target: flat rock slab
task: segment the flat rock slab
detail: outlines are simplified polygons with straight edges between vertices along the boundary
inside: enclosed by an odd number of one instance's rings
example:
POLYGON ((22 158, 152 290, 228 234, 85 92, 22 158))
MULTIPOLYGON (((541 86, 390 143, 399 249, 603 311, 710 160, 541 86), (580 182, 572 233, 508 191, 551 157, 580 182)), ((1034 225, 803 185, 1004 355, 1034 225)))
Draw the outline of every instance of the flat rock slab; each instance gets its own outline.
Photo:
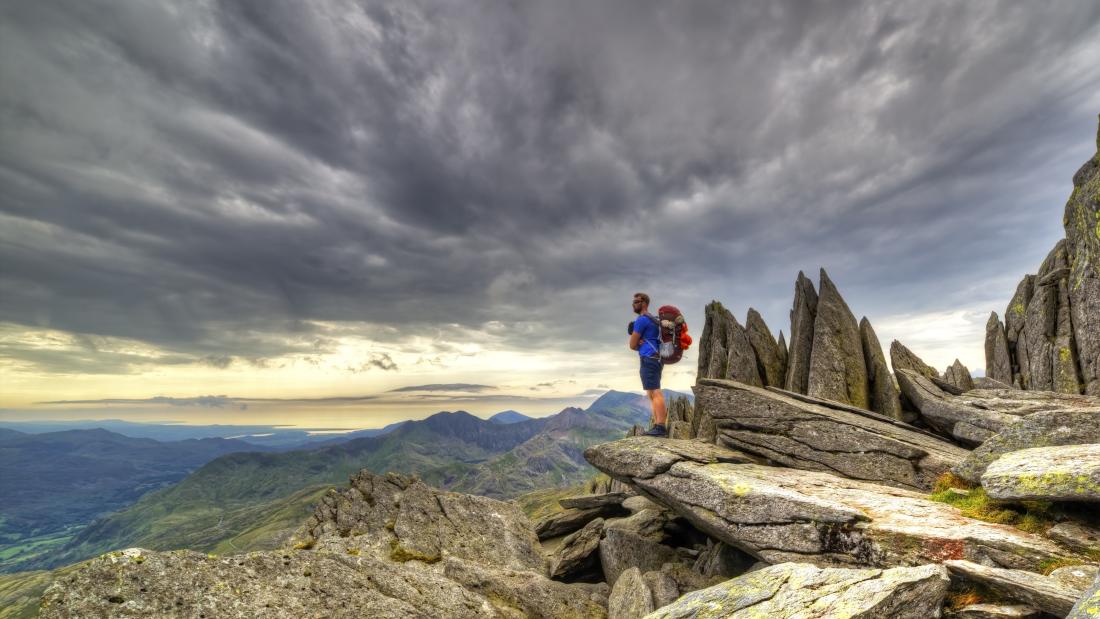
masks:
POLYGON ((941 562, 946 559, 969 559, 1012 568, 1035 569, 1044 560, 1070 555, 1051 541, 1010 527, 966 518, 953 506, 928 500, 924 494, 819 472, 726 462, 710 453, 700 461, 674 449, 665 442, 626 439, 590 447, 584 455, 598 469, 636 488, 640 493, 676 511, 699 529, 770 564, 801 560, 823 566, 863 566, 886 567, 941 562))
POLYGON ((796 563, 786 563, 768 567, 708 588, 686 594, 675 602, 648 615, 645 619, 696 619, 724 617, 757 617, 815 619, 830 619, 841 617, 912 619, 927 619, 938 615, 949 584, 948 574, 942 566, 932 565, 887 569, 820 569, 812 565, 796 563))
POLYGON ((990 464, 1007 453, 1029 448, 1094 443, 1100 443, 1100 409, 1071 409, 1032 413, 1012 423, 974 449, 963 462, 953 469, 956 475, 972 483, 979 483, 982 475, 990 464))
POLYGON ((1047 537, 1085 554, 1095 554, 1100 556, 1100 530, 1078 522, 1064 522, 1056 525, 1046 532, 1047 537))
POLYGON ((546 540, 577 531, 596 518, 617 516, 626 513, 619 505, 612 504, 586 509, 569 509, 549 515, 534 523, 534 529, 539 540, 546 540))
POLYGON ((714 419, 719 441, 724 445, 757 455, 792 468, 830 472, 848 477, 916 490, 930 490, 937 477, 963 461, 967 455, 967 451, 943 439, 915 429, 899 421, 869 411, 773 389, 762 389, 731 381, 703 379, 693 388, 697 399, 714 419))
POLYGON ((1066 619, 1100 619, 1100 576, 1098 576, 1091 587, 1085 592, 1073 607, 1066 619))
POLYGON ((1043 612, 1031 606, 1011 604, 972 604, 945 615, 949 619, 1038 619, 1043 612))
POLYGON ((569 509, 588 509, 607 506, 608 505, 621 505, 628 496, 626 493, 617 492, 597 495, 564 498, 559 500, 559 505, 564 508, 569 509))
POLYGON ((557 579, 570 578, 576 574, 592 568, 597 560, 597 552, 604 527, 604 522, 603 518, 597 518, 581 529, 565 537, 562 542, 550 557, 550 577, 557 579))
POLYGON ((1100 444, 1032 448, 1008 453, 989 465, 981 479, 982 485, 991 498, 1005 500, 1039 500, 1100 502, 1100 444))
POLYGON ((981 584, 1006 598, 1029 604, 1045 612, 1061 617, 1066 616, 1084 591, 1068 587, 1057 579, 1028 571, 994 568, 967 561, 949 560, 944 563, 951 572, 967 580, 981 584))

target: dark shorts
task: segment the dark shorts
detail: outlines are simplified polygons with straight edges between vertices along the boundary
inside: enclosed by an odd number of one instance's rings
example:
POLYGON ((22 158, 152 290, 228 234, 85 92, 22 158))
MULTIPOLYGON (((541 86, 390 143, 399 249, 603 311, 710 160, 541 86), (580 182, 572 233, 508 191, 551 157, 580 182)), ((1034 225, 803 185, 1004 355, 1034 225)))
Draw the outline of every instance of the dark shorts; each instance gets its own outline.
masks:
POLYGON ((640 357, 640 373, 643 389, 646 390, 660 389, 660 383, 663 366, 663 364, 659 358, 640 357))

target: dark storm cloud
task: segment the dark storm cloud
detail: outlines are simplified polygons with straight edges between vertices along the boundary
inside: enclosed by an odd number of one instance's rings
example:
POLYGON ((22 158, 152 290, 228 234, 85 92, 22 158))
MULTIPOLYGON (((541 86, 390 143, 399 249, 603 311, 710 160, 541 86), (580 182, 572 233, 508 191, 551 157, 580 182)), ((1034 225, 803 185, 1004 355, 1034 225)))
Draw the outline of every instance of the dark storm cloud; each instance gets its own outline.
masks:
MULTIPOLYGON (((1060 234, 1060 214, 1074 169, 1090 155, 1100 99, 1100 6, 1093 2, 1031 3, 639 3, 630 1, 529 3, 243 2, 168 4, 82 1, 8 5, 0 29, 0 320, 73 332, 136 338, 210 364, 332 351, 341 333, 317 327, 317 321, 365 324, 367 337, 396 341, 411 334, 461 341, 481 333, 504 346, 580 351, 622 342, 628 296, 639 288, 681 306, 695 323, 710 298, 761 309, 775 331, 784 328, 795 272, 826 266, 858 314, 948 308, 975 298, 1007 300, 1019 276, 1034 267, 1060 234)), ((397 369, 391 358, 372 357, 352 370, 397 369)), ((437 351, 422 351, 425 363, 441 362, 437 351)))

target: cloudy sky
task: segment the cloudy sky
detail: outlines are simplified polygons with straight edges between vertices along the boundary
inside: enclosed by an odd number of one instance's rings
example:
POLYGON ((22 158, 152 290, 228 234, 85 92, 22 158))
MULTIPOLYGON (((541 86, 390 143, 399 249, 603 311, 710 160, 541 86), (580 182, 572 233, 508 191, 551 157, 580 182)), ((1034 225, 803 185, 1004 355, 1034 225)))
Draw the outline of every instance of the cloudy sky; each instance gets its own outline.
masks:
MULTIPOLYGON (((1093 2, 679 2, 351 2, 53 0, 5 4, 0 13, 0 416, 104 415, 371 425, 446 409, 548 413, 606 388, 637 389, 636 360, 625 346, 630 296, 639 289, 682 308, 698 337, 705 302, 720 299, 741 318, 755 306, 775 332, 787 331, 795 274, 826 268, 857 317, 868 315, 885 345, 896 337, 939 368, 958 357, 974 371, 983 367, 982 332, 989 310, 1002 311, 1022 274, 1033 271, 1063 232, 1060 217, 1076 169, 1094 153, 1100 98, 1100 4, 1093 2)), ((666 371, 666 386, 685 389, 693 382, 695 356, 666 371)))

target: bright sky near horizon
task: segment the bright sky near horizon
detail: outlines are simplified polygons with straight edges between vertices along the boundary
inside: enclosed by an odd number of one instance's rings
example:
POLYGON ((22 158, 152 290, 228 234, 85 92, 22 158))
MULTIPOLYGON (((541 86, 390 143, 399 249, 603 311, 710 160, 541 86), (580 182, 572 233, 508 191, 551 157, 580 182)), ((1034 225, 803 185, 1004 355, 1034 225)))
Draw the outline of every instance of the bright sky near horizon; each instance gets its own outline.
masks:
MULTIPOLYGON (((941 369, 957 358, 976 372, 984 365, 982 338, 990 310, 1002 314, 1016 285, 1063 235, 1061 216, 1075 170, 1094 153, 1100 100, 1100 4, 1085 0, 1043 4, 1027 2, 668 3, 616 0, 525 3, 326 0, 306 3, 59 0, 5 5, 0 30, 0 419, 117 417, 138 420, 370 427, 456 408, 486 416, 506 408, 541 416, 609 389, 639 391, 636 357, 625 347, 631 295, 639 289, 683 309, 696 339, 702 334, 704 303, 720 299, 742 322, 750 306, 787 335, 795 275, 826 269, 857 317, 868 316, 885 347, 895 338, 941 369)), ((695 348, 680 365, 666 369, 666 387, 688 392, 695 374, 695 348)))

